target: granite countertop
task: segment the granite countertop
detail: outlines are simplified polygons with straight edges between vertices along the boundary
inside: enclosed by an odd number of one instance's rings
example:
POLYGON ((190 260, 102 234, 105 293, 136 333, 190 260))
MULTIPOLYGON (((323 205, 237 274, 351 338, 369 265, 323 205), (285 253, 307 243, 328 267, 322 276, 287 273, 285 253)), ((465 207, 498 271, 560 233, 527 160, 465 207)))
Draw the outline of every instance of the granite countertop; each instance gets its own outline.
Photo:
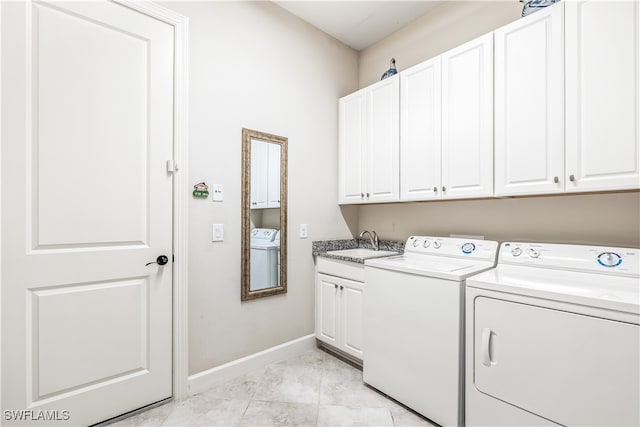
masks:
MULTIPOLYGON (((350 257, 327 254, 328 251, 362 248, 373 249, 373 247, 368 239, 346 239, 344 240, 335 240, 313 241, 312 244, 312 255, 352 262, 360 263, 361 264, 365 262, 362 258, 350 257)), ((379 250, 384 251, 394 251, 400 254, 404 253, 404 248, 405 242, 385 240, 379 240, 379 250)))

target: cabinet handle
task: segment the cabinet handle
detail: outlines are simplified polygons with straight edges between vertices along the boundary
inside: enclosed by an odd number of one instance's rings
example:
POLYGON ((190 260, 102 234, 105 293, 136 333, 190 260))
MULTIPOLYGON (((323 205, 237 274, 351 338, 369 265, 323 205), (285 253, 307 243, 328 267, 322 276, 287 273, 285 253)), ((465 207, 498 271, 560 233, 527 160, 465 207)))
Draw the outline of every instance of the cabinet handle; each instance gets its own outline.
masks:
POLYGON ((437 193, 438 189, 437 191, 437 187, 434 186, 433 189, 434 193, 437 193))
POLYGON ((338 287, 338 285, 336 284, 334 284, 334 288, 337 289, 338 287))
POLYGON ((340 290, 343 290, 344 288, 344 286, 340 285, 340 290))
POLYGON ((446 188, 444 185, 442 188, 442 192, 446 192, 446 188))
POLYGON ((559 181, 559 180, 558 176, 555 176, 554 179, 554 183, 558 183, 559 181))
POLYGON ((370 197, 370 193, 366 193, 366 197, 369 198, 370 197))
POLYGON ((364 198, 364 193, 361 193, 361 198, 364 198))
POLYGON ((575 181, 575 177, 572 173, 569 177, 569 179, 572 183, 573 182, 575 181))

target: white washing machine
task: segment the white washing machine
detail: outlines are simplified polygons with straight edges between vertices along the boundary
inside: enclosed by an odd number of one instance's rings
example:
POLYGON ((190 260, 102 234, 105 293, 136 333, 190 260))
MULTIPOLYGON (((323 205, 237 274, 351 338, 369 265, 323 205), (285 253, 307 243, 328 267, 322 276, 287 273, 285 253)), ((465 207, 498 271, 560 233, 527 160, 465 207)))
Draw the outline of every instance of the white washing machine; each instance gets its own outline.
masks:
POLYGON ((472 426, 526 426, 530 425, 635 426, 640 425, 640 251, 635 249, 550 244, 502 243, 497 267, 468 279, 466 295, 466 424, 472 426))
POLYGON ((256 228, 251 230, 250 251, 251 263, 250 282, 250 290, 258 290, 278 286, 279 282, 279 264, 280 240, 275 238, 279 235, 279 231, 274 229, 256 228))
POLYGON ((396 257, 365 260, 363 374, 365 382, 435 422, 442 425, 461 425, 463 421, 463 327, 464 281, 469 276, 494 267, 499 243, 492 241, 413 236, 407 240, 404 254, 396 257))

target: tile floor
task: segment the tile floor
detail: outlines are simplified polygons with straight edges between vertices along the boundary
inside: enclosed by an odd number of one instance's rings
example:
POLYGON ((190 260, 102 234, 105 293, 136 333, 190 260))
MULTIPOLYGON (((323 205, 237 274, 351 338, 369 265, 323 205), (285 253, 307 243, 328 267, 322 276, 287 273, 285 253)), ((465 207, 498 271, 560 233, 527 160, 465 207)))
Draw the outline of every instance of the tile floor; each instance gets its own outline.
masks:
POLYGON ((269 365, 265 368, 237 378, 182 401, 169 403, 112 424, 108 427, 177 426, 393 426, 433 426, 428 421, 363 384, 361 371, 321 350, 314 349, 298 357, 269 365))

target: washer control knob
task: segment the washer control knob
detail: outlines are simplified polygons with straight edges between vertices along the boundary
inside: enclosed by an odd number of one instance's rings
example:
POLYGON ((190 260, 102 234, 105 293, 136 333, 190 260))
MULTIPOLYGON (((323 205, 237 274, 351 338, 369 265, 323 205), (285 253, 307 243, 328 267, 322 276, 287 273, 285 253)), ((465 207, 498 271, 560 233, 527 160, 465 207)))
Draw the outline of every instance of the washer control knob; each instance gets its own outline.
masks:
POLYGON ((429 240, 425 240, 423 243, 423 248, 428 248, 430 246, 430 242, 429 240))
POLYGON ((441 242, 437 241, 435 241, 433 242, 433 246, 435 249, 439 249, 441 246, 441 242))
POLYGON ((622 263, 622 258, 619 254, 611 252, 604 252, 598 255, 597 260, 599 264, 605 267, 616 267, 622 263))
POLYGON ((412 244, 414 246, 412 247, 417 247, 420 243, 421 242, 417 239, 415 239, 412 244))
POLYGON ((511 252, 512 256, 517 257, 521 255, 522 253, 522 249, 519 247, 514 247, 511 252))
POLYGON ((463 253, 465 254, 469 254, 471 253, 476 249, 475 244, 474 244, 470 242, 466 242, 468 243, 464 243, 461 248, 463 253))
POLYGON ((539 251, 535 249, 531 248, 529 251, 529 256, 532 258, 538 258, 540 255, 539 251))

